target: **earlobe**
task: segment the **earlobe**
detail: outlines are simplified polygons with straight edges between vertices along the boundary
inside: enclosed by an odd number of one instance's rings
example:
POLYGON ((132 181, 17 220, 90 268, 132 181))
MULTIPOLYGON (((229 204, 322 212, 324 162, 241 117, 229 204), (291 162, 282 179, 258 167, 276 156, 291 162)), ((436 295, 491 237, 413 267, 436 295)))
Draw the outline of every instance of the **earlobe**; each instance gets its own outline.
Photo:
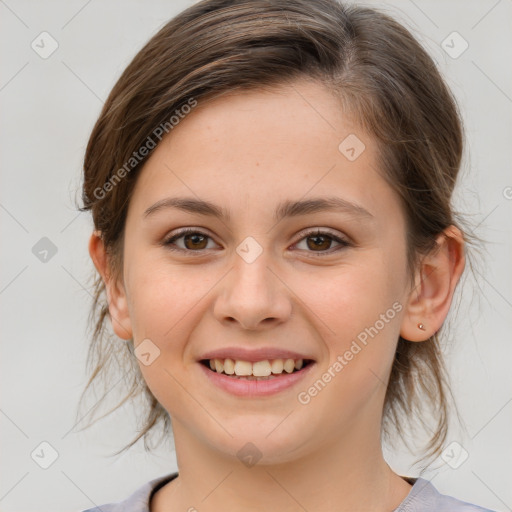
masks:
POLYGON ((104 283, 106 292, 112 326, 116 335, 125 340, 133 339, 133 335, 126 294, 123 283, 117 281, 112 277, 106 250, 101 235, 100 231, 94 231, 90 238, 88 247, 90 256, 93 262, 95 267, 100 274, 104 283))
POLYGON ((436 249, 423 259, 416 275, 415 285, 410 293, 400 332, 401 337, 412 342, 427 340, 441 328, 448 313, 456 286, 464 269, 465 263, 465 252, 464 239, 460 230, 452 225, 445 229, 436 240, 436 249))

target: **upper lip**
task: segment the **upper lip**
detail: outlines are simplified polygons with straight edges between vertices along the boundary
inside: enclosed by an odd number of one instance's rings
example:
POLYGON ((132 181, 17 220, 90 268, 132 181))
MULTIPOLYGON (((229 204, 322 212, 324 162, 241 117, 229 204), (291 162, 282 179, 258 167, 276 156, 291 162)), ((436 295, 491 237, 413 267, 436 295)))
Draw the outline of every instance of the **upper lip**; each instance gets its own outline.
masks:
POLYGON ((293 351, 273 347, 254 349, 248 349, 240 347, 227 347, 224 348, 208 352, 203 355, 199 360, 208 359, 231 359, 251 362, 255 362, 264 360, 285 359, 304 359, 312 360, 313 358, 307 356, 293 351))

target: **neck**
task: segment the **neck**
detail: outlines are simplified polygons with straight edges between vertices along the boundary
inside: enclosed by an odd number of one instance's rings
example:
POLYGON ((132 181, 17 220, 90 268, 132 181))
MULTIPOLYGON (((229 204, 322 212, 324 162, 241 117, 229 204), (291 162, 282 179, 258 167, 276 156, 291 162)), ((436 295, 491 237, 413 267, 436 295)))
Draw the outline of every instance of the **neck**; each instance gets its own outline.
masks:
POLYGON ((336 432, 335 441, 328 440, 308 452, 284 462, 262 464, 258 463, 248 467, 235 457, 229 457, 200 441, 184 426, 174 420, 173 427, 179 471, 179 476, 156 493, 151 504, 151 512, 158 512, 166 510, 200 510, 205 512, 222 510, 226 512, 244 511, 278 510, 285 512, 309 510, 321 510, 325 512, 352 512, 356 510, 371 510, 377 512, 391 512, 401 503, 412 487, 389 468, 383 457, 379 435, 374 436, 373 442, 368 442, 368 432, 360 431, 341 436, 336 432))

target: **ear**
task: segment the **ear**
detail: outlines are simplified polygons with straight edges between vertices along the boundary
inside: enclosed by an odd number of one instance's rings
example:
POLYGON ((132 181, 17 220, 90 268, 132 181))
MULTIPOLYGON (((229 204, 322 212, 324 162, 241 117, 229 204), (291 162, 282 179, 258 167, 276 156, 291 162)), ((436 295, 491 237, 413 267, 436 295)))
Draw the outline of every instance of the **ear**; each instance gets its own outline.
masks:
POLYGON ((123 283, 116 282, 111 275, 108 259, 104 244, 99 231, 94 231, 90 238, 88 247, 90 256, 95 266, 102 278, 105 286, 112 326, 116 335, 125 340, 130 340, 133 336, 126 295, 123 283))
POLYGON ((436 240, 437 248, 423 259, 415 277, 415 285, 410 293, 400 332, 401 337, 412 342, 427 340, 440 329, 448 313, 452 300, 455 288, 465 267, 465 251, 463 235, 459 229, 451 225, 440 234, 436 240), (423 325, 424 329, 419 328, 418 324, 423 325))

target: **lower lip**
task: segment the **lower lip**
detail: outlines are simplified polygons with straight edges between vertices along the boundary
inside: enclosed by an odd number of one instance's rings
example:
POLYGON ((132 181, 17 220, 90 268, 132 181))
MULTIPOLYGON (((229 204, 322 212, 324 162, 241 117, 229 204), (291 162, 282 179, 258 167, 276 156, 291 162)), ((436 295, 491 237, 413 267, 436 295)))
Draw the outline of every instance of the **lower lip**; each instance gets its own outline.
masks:
POLYGON ((203 363, 198 363, 209 380, 217 386, 227 392, 237 396, 252 397, 267 396, 275 394, 293 386, 301 380, 308 374, 315 363, 311 362, 307 366, 300 370, 289 374, 282 374, 274 379, 264 380, 249 380, 236 378, 217 373, 207 368, 203 363))

